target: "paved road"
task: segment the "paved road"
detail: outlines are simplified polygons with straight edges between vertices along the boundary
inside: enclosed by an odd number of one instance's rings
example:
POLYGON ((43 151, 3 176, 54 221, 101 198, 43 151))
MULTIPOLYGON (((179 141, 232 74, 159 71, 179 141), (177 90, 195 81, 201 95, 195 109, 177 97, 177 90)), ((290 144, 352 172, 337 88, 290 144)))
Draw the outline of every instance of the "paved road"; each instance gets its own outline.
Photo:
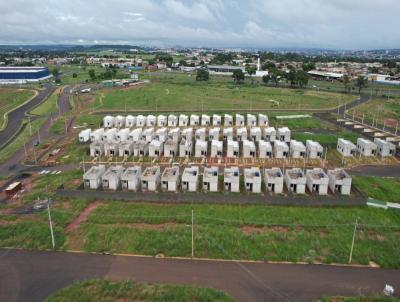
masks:
POLYGON ((85 279, 105 277, 114 280, 120 280, 131 279, 139 282, 185 284, 210 287, 226 291, 238 300, 247 302, 256 301, 315 301, 324 294, 335 295, 351 295, 366 294, 381 291, 386 283, 393 285, 396 289, 400 289, 400 270, 395 270, 314 265, 244 263, 218 261, 163 259, 140 257, 95 255, 59 252, 19 251, 12 250, 0 250, 0 301, 41 301, 51 293, 76 281, 85 279))

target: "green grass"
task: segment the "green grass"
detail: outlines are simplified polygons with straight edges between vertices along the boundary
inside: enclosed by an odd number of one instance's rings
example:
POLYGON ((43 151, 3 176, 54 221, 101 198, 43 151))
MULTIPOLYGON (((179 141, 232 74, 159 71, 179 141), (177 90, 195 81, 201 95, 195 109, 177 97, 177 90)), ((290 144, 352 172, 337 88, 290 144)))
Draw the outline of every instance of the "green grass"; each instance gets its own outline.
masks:
MULTIPOLYGON (((355 142, 359 136, 358 134, 352 132, 346 131, 342 131, 327 133, 314 133, 312 128, 309 130, 304 132, 294 131, 292 133, 292 138, 296 140, 305 142, 307 140, 313 140, 318 142, 322 145, 325 145, 336 146, 338 138, 344 138, 349 140, 355 142)), ((317 130, 319 129, 317 128, 313 128, 317 130)))
POLYGON ((400 178, 384 178, 369 176, 353 176, 353 185, 354 185, 363 192, 369 197, 384 201, 393 202, 400 202, 399 193, 400 195, 400 178))
POLYGON ((323 296, 321 302, 400 302, 399 298, 393 297, 387 297, 379 294, 375 295, 367 296, 347 297, 337 296, 331 297, 323 296))
POLYGON ((400 122, 400 98, 393 99, 381 98, 374 98, 369 101, 358 106, 351 110, 349 110, 349 114, 353 114, 353 110, 358 118, 362 118, 364 113, 364 122, 372 123, 372 120, 378 117, 380 123, 383 123, 382 120, 387 118, 399 120, 400 122))
POLYGON ((223 292, 207 288, 203 288, 191 286, 184 286, 160 284, 155 285, 142 283, 138 283, 130 281, 118 282, 114 282, 106 280, 90 280, 76 283, 53 294, 45 300, 48 302, 62 302, 73 301, 78 302, 83 301, 87 302, 130 301, 175 302, 181 301, 202 302, 232 302, 235 300, 223 292))
POLYGON ((30 90, 19 89, 13 88, 0 88, 0 130, 7 126, 7 116, 9 112, 18 107, 34 96, 34 92, 30 90))
POLYGON ((58 106, 57 105, 58 97, 60 89, 57 89, 42 103, 31 111, 30 113, 36 115, 45 116, 52 113, 57 111, 58 106))

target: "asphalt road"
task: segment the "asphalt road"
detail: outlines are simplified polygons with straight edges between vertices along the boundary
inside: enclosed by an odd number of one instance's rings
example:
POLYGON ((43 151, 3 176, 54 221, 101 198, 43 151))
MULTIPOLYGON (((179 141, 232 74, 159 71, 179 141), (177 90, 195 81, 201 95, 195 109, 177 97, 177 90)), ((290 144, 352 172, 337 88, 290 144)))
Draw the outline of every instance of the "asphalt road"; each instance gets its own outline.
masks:
POLYGON ((107 278, 113 280, 124 280, 129 279, 139 282, 181 284, 187 284, 208 287, 226 291, 238 300, 247 302, 256 301, 317 301, 323 294, 334 295, 357 295, 381 292, 386 283, 391 284, 396 289, 400 289, 400 270, 318 265, 272 264, 198 260, 160 259, 145 257, 113 256, 58 252, 21 251, 17 250, 0 250, 0 301, 42 301, 53 292, 76 281, 93 278, 107 278))

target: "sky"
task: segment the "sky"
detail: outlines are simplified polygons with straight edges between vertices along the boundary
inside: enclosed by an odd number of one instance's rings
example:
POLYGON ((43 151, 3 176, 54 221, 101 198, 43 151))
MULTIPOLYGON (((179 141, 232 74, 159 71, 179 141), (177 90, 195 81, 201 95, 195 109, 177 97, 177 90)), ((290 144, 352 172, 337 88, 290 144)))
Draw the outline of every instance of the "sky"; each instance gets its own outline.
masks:
POLYGON ((367 49, 400 48, 400 0, 225 0, 58 0, 11 0, 0 0, 0 44, 123 44, 157 46, 170 46, 254 48, 317 48, 340 49, 367 49))

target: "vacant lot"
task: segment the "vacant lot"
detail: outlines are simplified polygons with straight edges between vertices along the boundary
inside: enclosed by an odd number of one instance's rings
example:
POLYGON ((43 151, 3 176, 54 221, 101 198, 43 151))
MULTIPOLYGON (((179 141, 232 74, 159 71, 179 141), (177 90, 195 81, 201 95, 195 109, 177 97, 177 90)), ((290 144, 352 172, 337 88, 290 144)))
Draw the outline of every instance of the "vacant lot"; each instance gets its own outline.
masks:
POLYGON ((353 112, 361 119, 364 113, 364 122, 372 122, 372 120, 378 118, 379 123, 383 123, 383 119, 394 119, 400 121, 400 98, 395 99, 379 98, 374 98, 369 101, 356 107, 348 113, 353 114, 353 112))
POLYGON ((21 105, 34 96, 34 91, 21 89, 11 88, 0 88, 0 130, 6 126, 7 120, 7 113, 12 110, 21 105))

